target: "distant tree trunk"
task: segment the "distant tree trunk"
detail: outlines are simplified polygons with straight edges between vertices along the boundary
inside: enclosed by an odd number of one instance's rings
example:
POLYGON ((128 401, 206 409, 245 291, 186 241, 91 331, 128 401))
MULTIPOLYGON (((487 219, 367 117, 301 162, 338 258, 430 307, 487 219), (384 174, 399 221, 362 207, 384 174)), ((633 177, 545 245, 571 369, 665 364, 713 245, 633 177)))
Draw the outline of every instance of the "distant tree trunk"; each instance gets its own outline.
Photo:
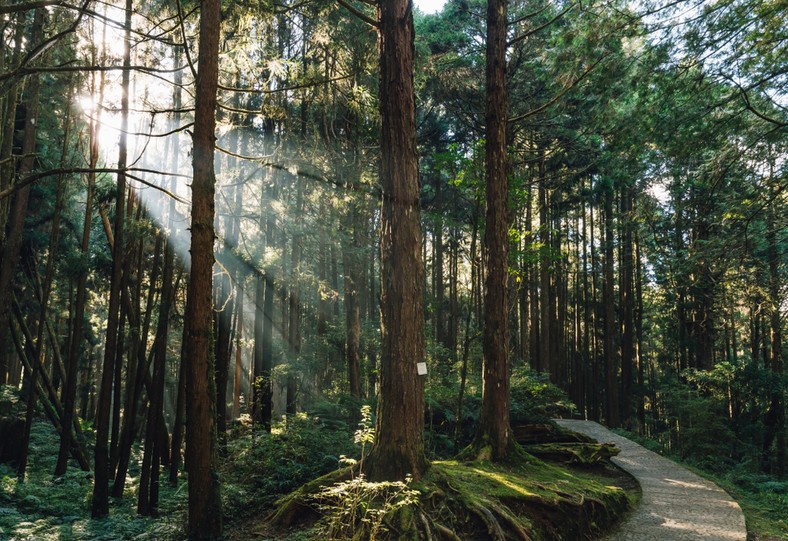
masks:
MULTIPOLYGON (((78 367, 82 343, 82 333, 86 296, 86 286, 88 269, 86 265, 79 275, 77 282, 76 302, 72 319, 72 331, 70 343, 66 378, 64 382, 61 400, 64 409, 62 421, 63 426, 69 426, 73 423, 78 373, 78 367)), ((95 178, 95 174, 88 174, 88 179, 85 214, 81 245, 81 253, 84 260, 88 259, 91 224, 93 211, 93 186, 95 178)), ((70 439, 70 430, 62 430, 58 458, 54 473, 55 476, 61 476, 66 473, 68 460, 72 443, 70 439)))
POLYGON ((435 307, 434 314, 435 341, 444 347, 448 347, 446 334, 444 258, 443 211, 444 213, 441 189, 442 179, 440 175, 436 175, 434 184, 435 188, 435 217, 433 229, 433 292, 435 307))
MULTIPOLYGON (((297 412, 298 382, 297 370, 294 369, 301 351, 301 312, 300 289, 300 274, 302 246, 302 235, 299 231, 293 235, 292 243, 290 275, 290 287, 288 299, 288 340, 291 368, 288 372, 286 383, 286 411, 287 415, 293 415, 297 412)), ((296 215, 300 215, 303 211, 303 181, 296 177, 297 188, 296 201, 296 215)))
MULTIPOLYGON (((537 271, 538 265, 533 259, 533 257, 529 257, 528 270, 528 280, 527 282, 529 302, 529 355, 530 367, 534 370, 538 371, 540 367, 540 349, 539 294, 537 278, 537 271)), ((529 256, 531 256, 532 246, 535 238, 533 224, 533 203, 531 200, 531 195, 533 191, 533 187, 529 188, 529 201, 526 211, 526 229, 529 233, 528 242, 529 256)), ((532 165, 530 178, 532 186, 535 178, 532 165)))
POLYGON ((784 392, 778 382, 784 377, 783 373, 784 369, 782 349, 782 325, 780 309, 781 290, 782 284, 779 267, 781 261, 776 231, 778 226, 774 214, 774 207, 779 199, 772 189, 772 204, 768 210, 766 231, 768 268, 769 274, 769 299, 768 303, 770 324, 771 358, 769 364, 774 379, 768 408, 764 421, 765 429, 762 464, 765 471, 778 475, 784 474, 785 469, 786 447, 785 420, 785 405, 783 401, 784 392), (775 451, 772 453, 772 447, 776 442, 775 451))
MULTIPOLYGON (((269 433, 273 418, 273 383, 272 379, 274 364, 273 355, 274 301, 276 291, 273 265, 268 265, 265 270, 264 285, 262 344, 262 371, 263 383, 261 397, 261 412, 263 424, 269 433)), ((267 223, 267 235, 273 236, 274 230, 274 218, 269 216, 267 223)))
POLYGON ((550 290, 551 285, 550 272, 551 263, 550 244, 549 195, 546 183, 546 176, 544 151, 540 149, 539 164, 539 202, 541 250, 539 287, 540 295, 539 303, 540 309, 540 335, 538 365, 538 372, 549 372, 552 362, 550 357, 551 331, 552 318, 551 313, 552 308, 550 290))
POLYGON ((593 354, 591 329, 592 309, 589 281, 589 267, 588 248, 589 240, 593 241, 593 236, 589 239, 587 223, 587 215, 586 204, 581 203, 581 231, 582 253, 580 261, 582 266, 582 291, 583 313, 583 346, 582 353, 584 401, 585 407, 581 412, 586 419, 591 418, 591 403, 595 400, 594 393, 595 386, 593 380, 591 363, 594 362, 593 354))
POLYGON ((604 284, 603 288, 604 326, 605 382, 606 410, 606 416, 607 426, 616 427, 620 425, 618 392, 618 370, 615 346, 616 324, 615 320, 614 281, 614 251, 613 216, 613 186, 604 186, 604 284))
MULTIPOLYGON (((6 345, 10 328, 13 280, 17 265, 19 250, 11 235, 16 235, 17 230, 21 231, 24 227, 11 225, 9 235, 6 236, 11 200, 0 200, 0 349, 0 385, 5 385, 8 371, 6 345)), ((20 85, 16 84, 10 88, 3 103, 5 106, 1 116, 5 121, 2 127, 2 146, 0 146, 0 190, 10 188, 15 178, 15 163, 12 158, 16 116, 20 85)), ((20 61, 25 28, 24 13, 17 15, 14 36, 14 49, 10 59, 15 67, 20 61)), ((18 201, 26 206, 27 202, 19 199, 22 194, 18 192, 13 202, 16 207, 18 201)))
POLYGON ((232 413, 234 420, 240 416, 240 405, 242 386, 242 375, 243 371, 242 358, 242 351, 244 323, 244 286, 245 280, 239 280, 238 289, 238 296, 236 308, 237 315, 236 318, 235 344, 235 365, 233 385, 233 409, 232 413))
POLYGON ((360 348, 361 326, 361 312, 359 300, 359 291, 361 284, 358 270, 359 265, 357 253, 359 237, 357 231, 360 226, 357 222, 358 216, 356 202, 351 202, 345 222, 346 245, 343 249, 344 289, 346 320, 346 345, 345 349, 350 395, 357 398, 361 398, 361 353, 360 348))
POLYGON ((485 283, 483 342, 483 373, 482 406, 477 434, 473 445, 481 458, 502 461, 506 459, 511 442, 509 420, 509 376, 508 353, 509 338, 508 305, 508 163, 506 143, 507 109, 506 72, 507 0, 489 0, 487 11, 486 92, 486 137, 485 150, 486 172, 486 218, 484 242, 487 264, 485 283))
POLYGON ((562 255, 562 227, 559 209, 561 205, 561 194, 560 190, 555 190, 549 202, 551 227, 550 237, 551 269, 551 278, 548 292, 550 305, 549 310, 550 323, 549 364, 550 381, 557 385, 566 383, 565 368, 564 327, 563 301, 562 297, 565 281, 563 277, 563 271, 564 263, 562 255))
POLYGON ((635 356, 634 299, 634 274, 635 270, 633 256, 633 209, 634 187, 626 185, 621 187, 621 253, 622 257, 619 265, 621 309, 621 381, 621 421, 625 427, 630 428, 632 413, 632 402, 635 356))
POLYGON ((191 541, 214 541, 222 538, 222 516, 218 474, 216 470, 217 448, 214 366, 212 339, 212 316, 215 173, 214 168, 215 133, 215 116, 217 101, 220 18, 220 0, 204 0, 201 4, 199 54, 193 139, 193 167, 191 235, 191 264, 186 315, 188 325, 186 382, 188 399, 186 405, 188 424, 186 435, 189 495, 188 536, 191 541))
MULTIPOLYGON (((64 204, 65 179, 62 174, 57 180, 56 199, 52 220, 47 262, 44 280, 42 285, 38 333, 35 344, 34 366, 30 376, 30 385, 26 408, 25 424, 22 443, 22 454, 19 459, 17 471, 17 476, 20 480, 24 480, 28 457, 30 435, 38 394, 38 381, 39 375, 44 365, 44 333, 47 326, 47 313, 50 294, 54 277, 55 262, 57 258, 60 235, 60 222, 64 204)), ((65 168, 69 145, 69 138, 71 131, 71 109, 67 108, 64 123, 63 145, 61 155, 61 168, 65 168)))
MULTIPOLYGON (((155 515, 158 502, 151 502, 150 497, 152 491, 158 493, 158 479, 159 475, 158 466, 154 472, 153 464, 158 464, 157 442, 160 427, 159 422, 162 412, 162 408, 164 384, 164 371, 166 359, 167 333, 173 276, 172 261, 168 260, 171 253, 171 248, 168 243, 162 269, 162 281, 157 328, 153 348, 153 372, 146 425, 143 459, 139 484, 137 513, 142 516, 155 515), (155 483, 156 489, 151 489, 155 483)), ((151 277, 151 292, 154 288, 155 275, 162 246, 164 232, 158 232, 155 250, 156 256, 151 277)))
POLYGON ((182 335, 182 347, 178 373, 175 415, 173 422, 172 433, 172 441, 170 459, 169 482, 171 486, 176 486, 177 482, 178 474, 181 463, 181 452, 183 439, 183 435, 185 412, 186 390, 186 381, 187 347, 186 342, 189 336, 188 327, 188 319, 184 319, 182 335))
POLYGON ((119 321, 120 290, 123 267, 124 235, 124 212, 126 192, 126 176, 123 170, 126 166, 128 146, 128 123, 131 51, 132 0, 126 0, 125 9, 125 28, 122 85, 121 112, 122 117, 119 150, 117 183, 112 272, 111 279, 105 350, 96 419, 95 476, 92 504, 92 518, 105 517, 109 512, 109 489, 108 485, 110 473, 109 454, 109 429, 113 376, 119 321))
MULTIPOLYGON (((255 277, 255 317, 253 325, 253 332, 254 344, 253 350, 252 407, 252 416, 254 421, 261 424, 268 433, 272 429, 272 370, 273 366, 272 333, 273 301, 274 291, 272 266, 267 262, 263 262, 268 266, 255 277)), ((271 242, 274 231, 273 216, 266 202, 266 197, 271 198, 275 195, 273 188, 269 188, 262 194, 259 226, 261 231, 265 231, 265 242, 271 242)))
MULTIPOLYGON (((178 371, 175 412, 172 427, 172 437, 169 464, 169 482, 171 486, 176 486, 181 459, 181 447, 183 439, 183 431, 185 411, 185 368, 186 342, 188 338, 188 322, 185 318, 183 325, 181 345, 181 357, 178 367, 178 371)), ((182 50, 176 46, 173 50, 173 64, 176 71, 174 79, 176 84, 173 90, 174 120, 176 126, 180 121, 180 113, 178 112, 182 105, 182 70, 179 69, 182 63, 182 50)), ((176 172, 179 170, 180 154, 180 134, 176 133, 173 140, 172 165, 172 170, 176 172)), ((169 220, 174 219, 174 201, 171 201, 169 220)), ((174 243, 174 231, 170 227, 170 241, 174 243)), ((173 291, 173 303, 178 294, 177 287, 173 291)), ((172 177, 171 185, 175 184, 176 178, 172 177)))
POLYGON ((637 367, 638 401, 637 406, 638 414, 639 432, 644 433, 646 423, 645 400, 645 371, 646 357, 644 348, 643 331, 643 315, 644 311, 643 294, 643 273, 641 269, 642 263, 639 236, 636 229, 635 234, 635 252, 634 256, 635 274, 635 308, 634 317, 636 344, 636 351, 635 356, 637 367))
MULTIPOLYGON (((29 437, 36 398, 36 381, 41 360, 43 330, 45 325, 46 309, 52 277, 51 262, 54 256, 52 251, 57 246, 50 246, 50 261, 47 268, 47 282, 43 288, 41 302, 41 316, 38 323, 38 336, 34 347, 35 351, 33 359, 34 365, 32 373, 26 371, 28 382, 27 411, 22 444, 22 455, 19 460, 17 472, 18 477, 23 479, 26 466, 29 437)), ((33 75, 29 82, 27 93, 27 109, 20 171, 23 175, 33 170, 35 161, 37 125, 38 117, 40 80, 38 76, 33 75)), ((35 11, 32 34, 32 43, 38 43, 44 22, 45 9, 41 8, 35 11)), ((15 255, 3 253, 3 263, 7 254, 13 259, 19 257, 20 242, 15 255)), ((23 225, 27 206, 25 201, 21 219, 23 225)), ((60 180, 58 184, 58 197, 60 202, 62 189, 60 180)), ((5 383, 4 375, 0 370, 0 384, 5 383)), ((59 208, 53 221, 53 228, 55 227, 55 219, 59 221, 59 208)), ((5 347, 5 342, 0 342, 0 347, 5 347)), ((70 434, 70 430, 64 430, 64 434, 70 434)), ((4 353, 0 350, 0 357, 4 357, 4 353)), ((68 132, 68 127, 66 127, 66 140, 68 132)), ((4 227, 5 223, 0 223, 0 227, 4 227)), ((53 231, 53 238, 58 235, 53 231)), ((8 288, 12 287, 9 281, 8 288)), ((4 304, 9 301, 0 301, 4 304)), ((6 319, 5 324, 10 324, 6 319)))
MULTIPOLYGON (((217 410, 216 415, 219 449, 222 454, 226 454, 227 434, 227 392, 232 345, 232 322, 238 297, 233 291, 237 278, 238 271, 232 251, 238 243, 238 236, 235 231, 235 223, 234 211, 228 202, 234 198, 228 197, 224 222, 224 239, 219 251, 222 268, 218 268, 217 285, 217 329, 215 342, 216 352, 216 404, 217 410)), ((229 147, 239 154, 243 154, 242 144, 239 132, 237 114, 232 120, 236 127, 230 133, 229 147)), ((230 156, 227 164, 230 174, 236 174, 237 158, 230 156)), ((239 95, 236 94, 235 105, 240 107, 239 95)), ((241 187, 235 185, 234 192, 240 191, 241 187)))
MULTIPOLYGON (((25 346, 22 345, 21 340, 14 326, 11 326, 12 339, 20 359, 26 371, 32 372, 36 361, 33 356, 33 337, 24 321, 21 309, 14 296, 12 296, 12 311, 25 340, 25 346)), ((40 370, 43 390, 45 390, 53 409, 46 407, 47 401, 42 401, 45 405, 45 411, 58 432, 64 429, 61 421, 63 417, 63 408, 55 390, 45 371, 40 370)), ((72 434, 71 439, 73 443, 71 451, 83 471, 90 471, 90 465, 76 438, 72 434)), ((72 423, 76 434, 82 434, 77 423, 72 423)))
POLYGON ((268 433, 271 429, 270 418, 265 422, 263 413, 265 392, 270 385, 270 374, 265 375, 263 365, 263 336, 265 293, 265 283, 266 277, 262 271, 254 277, 255 285, 253 336, 252 377, 252 420, 256 423, 262 424, 268 433))
POLYGON ((415 103, 413 77, 414 33, 412 3, 408 0, 391 0, 380 4, 380 79, 381 145, 380 177, 382 186, 381 237, 380 243, 381 263, 381 336, 382 344, 379 394, 375 442, 366 463, 370 480, 400 480, 410 473, 417 481, 428 467, 423 440, 424 408, 424 377, 417 374, 417 363, 425 362, 423 289, 424 273, 420 248, 421 242, 418 163, 415 131, 415 103))
MULTIPOLYGON (((216 340, 215 344, 216 352, 216 404, 217 410, 216 415, 218 442, 221 454, 226 452, 227 428, 226 418, 227 414, 226 399, 231 350, 232 330, 231 326, 235 305, 232 288, 235 281, 235 266, 232 260, 232 255, 226 246, 220 250, 224 255, 224 268, 218 274, 217 279, 218 283, 217 288, 218 304, 216 340)), ((228 237, 227 242, 232 242, 228 237)))
POLYGON ((474 206, 471 235, 470 250, 471 274, 471 289, 467 309, 464 330, 463 348, 461 361, 460 382, 457 403, 456 425, 454 437, 455 448, 458 446, 462 433, 464 414, 464 401, 466 389, 470 351, 470 346, 474 338, 471 334, 471 322, 474 312, 472 304, 473 304, 474 291, 476 283, 475 277, 476 271, 476 257, 479 220, 479 212, 478 210, 481 206, 478 200, 474 206))
MULTIPOLYGON (((592 321, 591 344, 591 383, 589 407, 589 420, 599 421, 601 414, 600 392, 603 387, 600 380, 599 337, 599 312, 597 271, 598 263, 595 240, 594 209, 593 203, 591 203, 588 210, 589 214, 589 234, 591 270, 591 304, 590 309, 592 321)), ((590 181, 590 187, 593 191, 593 181, 590 181)))

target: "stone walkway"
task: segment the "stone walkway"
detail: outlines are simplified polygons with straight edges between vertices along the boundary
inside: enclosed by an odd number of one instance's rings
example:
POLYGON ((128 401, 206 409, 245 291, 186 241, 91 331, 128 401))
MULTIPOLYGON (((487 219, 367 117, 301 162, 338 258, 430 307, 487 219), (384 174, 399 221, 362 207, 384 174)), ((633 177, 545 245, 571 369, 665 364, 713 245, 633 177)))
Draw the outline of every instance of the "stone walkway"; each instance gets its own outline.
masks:
POLYGON ((738 504, 725 492, 713 483, 700 477, 675 463, 627 439, 612 432, 598 423, 578 420, 556 420, 561 426, 587 435, 603 443, 611 442, 621 449, 621 453, 612 459, 614 463, 635 477, 642 487, 642 500, 638 507, 605 541, 686 541, 694 540, 719 541, 746 541, 746 530, 744 516, 738 504))

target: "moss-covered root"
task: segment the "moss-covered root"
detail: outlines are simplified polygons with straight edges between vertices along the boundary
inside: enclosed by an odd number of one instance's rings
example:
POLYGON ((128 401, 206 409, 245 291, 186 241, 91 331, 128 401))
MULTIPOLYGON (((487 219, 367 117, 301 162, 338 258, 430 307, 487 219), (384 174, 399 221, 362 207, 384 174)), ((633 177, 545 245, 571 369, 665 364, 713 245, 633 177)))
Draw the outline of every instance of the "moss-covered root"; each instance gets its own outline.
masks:
POLYGON ((316 520, 320 515, 313 505, 316 495, 321 492, 324 488, 350 479, 353 472, 352 468, 343 468, 329 473, 305 484, 295 491, 277 501, 274 510, 268 518, 268 522, 273 526, 286 528, 316 520))

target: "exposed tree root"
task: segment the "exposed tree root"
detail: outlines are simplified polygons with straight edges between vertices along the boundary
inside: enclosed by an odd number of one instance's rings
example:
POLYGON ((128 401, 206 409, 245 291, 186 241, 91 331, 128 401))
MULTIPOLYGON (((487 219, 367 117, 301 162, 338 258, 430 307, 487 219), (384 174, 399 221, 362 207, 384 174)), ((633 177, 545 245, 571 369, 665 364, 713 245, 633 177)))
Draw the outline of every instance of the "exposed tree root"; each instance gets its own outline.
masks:
POLYGON ((432 529, 430 525, 430 522, 426 516, 423 511, 419 511, 419 516, 422 526, 424 530, 427 541, 434 541, 434 537, 432 533, 432 529))
POLYGON ((346 469, 313 481, 279 502, 277 511, 271 516, 272 523, 279 527, 289 527, 300 522, 326 524, 329 517, 343 518, 340 530, 323 528, 320 539, 392 539, 400 541, 458 541, 464 539, 489 539, 493 541, 533 541, 537 539, 590 539, 601 529, 612 523, 628 506, 623 491, 613 490, 589 480, 582 481, 575 475, 531 459, 524 467, 496 466, 485 462, 461 463, 436 463, 421 483, 390 488, 370 488, 365 501, 355 500, 365 509, 356 513, 346 513, 351 499, 336 500, 337 510, 321 503, 321 490, 352 478, 351 471, 346 469), (408 499, 407 504, 394 504, 402 496, 408 499), (379 509, 378 514, 368 515, 369 509, 379 509), (353 532, 344 538, 342 532, 353 532))
POLYGON ((433 521, 432 524, 435 529, 439 532, 442 537, 451 541, 462 541, 462 539, 453 531, 439 522, 433 521))
POLYGON ((323 488, 350 479, 352 475, 352 468, 344 468, 325 475, 307 483, 294 492, 278 501, 274 511, 268 518, 268 522, 277 527, 288 527, 311 520, 315 520, 321 515, 314 505, 314 496, 323 488))
POLYGON ((478 515, 486 525, 490 536, 497 541, 506 541, 506 537, 500 524, 491 511, 486 507, 480 504, 470 504, 469 509, 478 515))
POLYGON ((505 521, 509 528, 517 537, 521 541, 533 541, 533 538, 528 533, 522 523, 522 520, 515 516, 504 507, 490 502, 489 507, 497 515, 505 521))

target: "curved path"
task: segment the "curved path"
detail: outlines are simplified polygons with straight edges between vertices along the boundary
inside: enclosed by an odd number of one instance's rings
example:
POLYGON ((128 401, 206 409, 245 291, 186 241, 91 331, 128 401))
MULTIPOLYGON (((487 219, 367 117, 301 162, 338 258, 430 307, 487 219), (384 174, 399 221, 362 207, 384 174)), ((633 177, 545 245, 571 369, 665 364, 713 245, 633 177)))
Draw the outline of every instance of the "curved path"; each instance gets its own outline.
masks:
POLYGON ((621 525, 618 529, 605 539, 609 541, 682 541, 686 540, 745 541, 747 537, 744 516, 738 504, 725 492, 712 482, 704 479, 673 462, 623 437, 592 421, 570 420, 555 420, 561 426, 587 435, 601 442, 613 443, 622 450, 612 461, 637 479, 642 489, 642 499, 640 505, 621 525))

